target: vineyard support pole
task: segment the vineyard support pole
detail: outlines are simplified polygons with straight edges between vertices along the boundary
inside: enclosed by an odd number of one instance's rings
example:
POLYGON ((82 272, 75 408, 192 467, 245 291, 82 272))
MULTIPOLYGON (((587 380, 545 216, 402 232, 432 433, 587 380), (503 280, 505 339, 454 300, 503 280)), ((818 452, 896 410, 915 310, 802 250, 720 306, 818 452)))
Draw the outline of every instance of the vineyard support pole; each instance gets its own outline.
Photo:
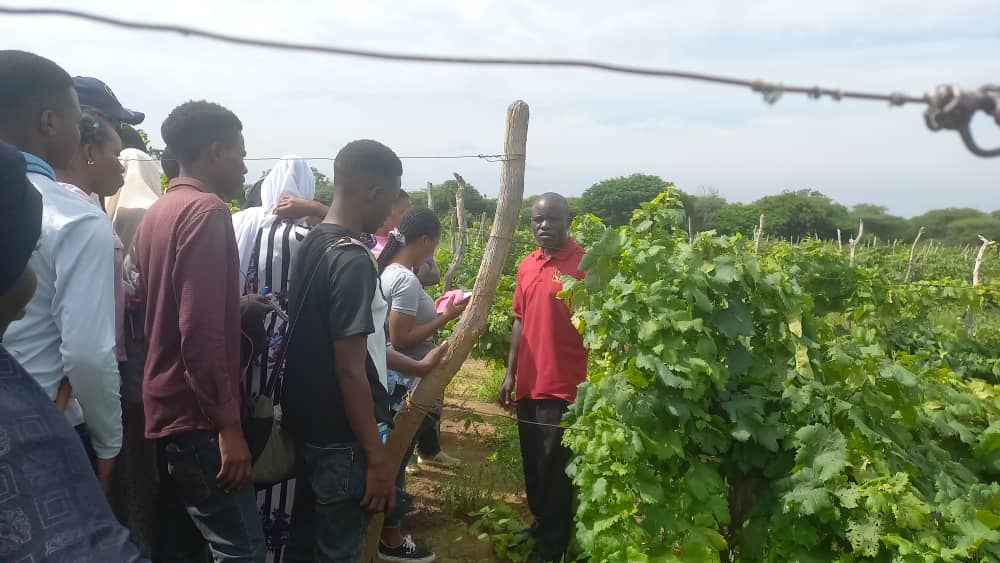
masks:
POLYGON ((763 231, 764 225, 764 215, 762 212, 759 217, 759 223, 757 227, 754 231, 754 254, 758 256, 760 243, 763 231))
MULTIPOLYGON (((978 236, 981 241, 981 245, 978 251, 973 270, 972 281, 973 288, 979 286, 981 282, 980 276, 980 272, 985 253, 989 248, 997 244, 996 242, 988 239, 981 235, 978 236)), ((971 306, 967 308, 965 321, 967 334, 971 339, 974 329, 973 314, 971 306)))
POLYGON ((480 222, 479 232, 478 237, 480 244, 485 244, 487 237, 487 225, 488 215, 486 211, 483 211, 481 215, 480 222))
POLYGON ((842 252, 842 238, 841 231, 838 227, 836 230, 837 233, 837 237, 838 251, 842 252))
MULTIPOLYGON (((518 100, 508 106, 500 193, 490 236, 472 293, 471 302, 453 330, 449 348, 441 364, 422 380, 396 416, 394 429, 389 432, 386 444, 390 467, 399 468, 424 416, 424 410, 442 397, 444 390, 456 374, 478 338, 486 328, 501 273, 512 243, 514 231, 517 226, 523 195, 529 108, 525 102, 518 100)), ((371 519, 367 529, 366 546, 363 558, 364 563, 373 563, 377 557, 377 548, 384 518, 384 514, 375 514, 371 519)))
POLYGON ((853 265, 855 261, 856 252, 856 248, 858 243, 863 235, 863 231, 864 227, 863 218, 859 222, 859 227, 858 232, 856 237, 849 239, 850 259, 850 264, 853 265))
MULTIPOLYGON (((458 253, 458 228, 457 215, 454 202, 450 199, 448 199, 449 211, 449 218, 450 244, 453 257, 458 253)), ((458 193, 456 189, 456 199, 458 195, 458 193)))
POLYGON ((432 192, 433 186, 432 182, 427 181, 426 185, 427 207, 432 210, 434 209, 434 205, 432 192))
POLYGON ((924 227, 922 225, 918 230, 918 231, 910 250, 907 268, 906 273, 904 279, 904 283, 908 283, 910 280, 914 263, 915 253, 916 248, 919 241, 924 231, 924 227))
MULTIPOLYGON (((451 264, 444 278, 442 290, 445 292, 451 290, 459 269, 466 253, 468 241, 467 224, 465 217, 464 198, 464 194, 467 186, 463 178, 457 173, 453 173, 458 185, 455 196, 455 219, 457 220, 458 238, 457 246, 453 239, 453 247, 455 250, 451 264)), ((455 229, 453 226, 452 231, 453 236, 455 236, 455 229)))

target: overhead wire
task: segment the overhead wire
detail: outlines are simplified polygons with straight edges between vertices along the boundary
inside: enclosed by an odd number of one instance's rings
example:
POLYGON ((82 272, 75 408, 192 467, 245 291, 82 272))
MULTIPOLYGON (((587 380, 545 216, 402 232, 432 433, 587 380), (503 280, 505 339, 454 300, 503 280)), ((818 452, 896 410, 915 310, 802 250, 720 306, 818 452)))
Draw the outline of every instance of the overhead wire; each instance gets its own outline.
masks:
POLYGON ((988 85, 972 91, 961 90, 956 85, 941 86, 922 95, 913 95, 901 92, 879 93, 814 86, 800 86, 690 71, 627 65, 595 60, 570 58, 478 56, 464 55, 439 55, 375 50, 251 38, 179 25, 131 20, 69 9, 41 7, 35 8, 0 6, 0 14, 20 16, 58 16, 79 19, 127 29, 174 33, 234 44, 272 49, 364 58, 399 62, 499 66, 552 67, 588 69, 622 74, 686 80, 747 88, 762 95, 765 102, 773 105, 786 93, 803 94, 813 99, 828 97, 834 100, 851 99, 887 102, 891 106, 900 106, 908 103, 927 105, 924 115, 926 125, 931 131, 954 130, 971 153, 982 157, 1000 157, 1000 147, 985 150, 976 143, 970 128, 972 118, 980 112, 990 114, 1000 127, 1000 86, 988 85))
MULTIPOLYGON (((432 160, 437 159, 449 160, 456 159, 479 159, 489 162, 500 162, 518 160, 524 159, 525 155, 513 154, 479 154, 477 155, 433 155, 399 156, 398 158, 405 160, 410 159, 432 160)), ((302 160, 309 161, 313 160, 330 161, 334 161, 335 157, 304 157, 300 156, 294 157, 279 156, 277 157, 246 157, 242 159, 245 161, 266 161, 289 160, 302 160)), ((159 158, 123 158, 119 161, 126 162, 147 162, 176 161, 176 158, 163 159, 159 158)))

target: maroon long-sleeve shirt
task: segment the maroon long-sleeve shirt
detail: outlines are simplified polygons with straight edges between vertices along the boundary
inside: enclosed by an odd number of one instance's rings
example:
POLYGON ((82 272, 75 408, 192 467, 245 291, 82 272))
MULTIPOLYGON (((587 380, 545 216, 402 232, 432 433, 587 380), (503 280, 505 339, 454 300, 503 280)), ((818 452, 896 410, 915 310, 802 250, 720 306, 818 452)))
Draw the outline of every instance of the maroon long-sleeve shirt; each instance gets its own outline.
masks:
POLYGON ((217 195, 204 191, 203 183, 191 178, 175 178, 163 196, 145 212, 136 235, 134 246, 140 277, 140 294, 145 300, 145 329, 148 345, 142 391, 145 413, 145 433, 148 438, 157 438, 192 430, 215 430, 240 421, 241 368, 240 361, 239 259, 231 217, 227 207, 217 195))

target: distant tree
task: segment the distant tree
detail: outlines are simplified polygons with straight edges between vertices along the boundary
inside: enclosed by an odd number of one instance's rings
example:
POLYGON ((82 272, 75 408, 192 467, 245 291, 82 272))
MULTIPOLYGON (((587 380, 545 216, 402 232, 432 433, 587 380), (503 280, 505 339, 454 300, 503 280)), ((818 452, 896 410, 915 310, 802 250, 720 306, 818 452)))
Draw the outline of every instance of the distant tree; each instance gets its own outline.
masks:
POLYGON ((932 210, 911 219, 911 224, 916 228, 925 227, 924 238, 938 240, 951 245, 965 236, 953 237, 951 231, 951 224, 961 220, 991 218, 991 216, 979 210, 970 208, 946 208, 932 210))
MULTIPOLYGON (((477 220, 483 211, 492 216, 496 211, 496 199, 486 198, 470 184, 466 183, 466 190, 464 194, 464 205, 466 212, 477 220)), ((458 185, 456 180, 452 179, 441 184, 433 185, 432 192, 435 212, 440 216, 445 216, 449 209, 449 201, 453 206, 458 185)), ((426 200, 425 192, 422 200, 426 200)))
POLYGON ((692 226, 695 231, 703 231, 712 229, 717 215, 728 204, 716 188, 700 188, 696 194, 683 194, 682 199, 686 212, 692 221, 692 226))
POLYGON ((596 183, 585 191, 580 198, 580 211, 584 213, 594 213, 610 226, 618 226, 627 223, 631 217, 634 209, 638 208, 640 204, 650 200, 667 188, 674 185, 656 176, 636 173, 626 177, 613 178, 596 183))
POLYGON ((889 213, 886 207, 873 204, 862 203, 853 206, 847 218, 840 228, 845 232, 853 233, 857 229, 859 219, 864 221, 865 232, 872 234, 883 240, 908 240, 914 237, 917 229, 909 220, 889 213))
POLYGON ((755 206, 736 202, 724 204, 716 213, 707 229, 703 228, 699 230, 707 230, 714 229, 720 234, 730 235, 738 233, 750 236, 759 220, 759 212, 755 206))
POLYGON ((776 195, 766 196, 754 202, 753 206, 761 213, 765 214, 765 233, 782 238, 797 238, 817 235, 821 238, 831 239, 836 237, 836 229, 846 222, 848 216, 847 207, 835 202, 820 192, 813 190, 799 190, 797 191, 785 191, 776 195))
POLYGON ((984 214, 980 217, 969 217, 955 220, 948 224, 945 236, 941 238, 943 243, 956 246, 968 244, 979 245, 980 241, 979 236, 981 235, 991 240, 1000 240, 1000 219, 984 214))
POLYGON ((316 179, 316 187, 314 199, 323 203, 326 205, 330 205, 333 198, 333 182, 324 174, 314 167, 311 168, 311 169, 316 179))

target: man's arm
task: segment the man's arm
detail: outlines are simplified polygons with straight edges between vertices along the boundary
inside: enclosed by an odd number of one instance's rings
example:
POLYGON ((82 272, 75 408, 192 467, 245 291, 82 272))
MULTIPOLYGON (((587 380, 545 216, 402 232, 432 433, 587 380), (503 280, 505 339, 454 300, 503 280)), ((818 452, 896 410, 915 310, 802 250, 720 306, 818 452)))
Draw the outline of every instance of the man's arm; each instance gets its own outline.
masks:
POLYGON ((512 328, 511 341, 505 377, 500 387, 498 399, 500 405, 507 409, 512 409, 514 406, 514 394, 516 382, 517 368, 517 359, 522 331, 522 322, 520 318, 515 318, 512 328))
MULTIPOLYGON (((54 321, 60 332, 61 341, 60 348, 64 371, 81 405, 94 449, 99 460, 114 460, 122 445, 122 421, 120 397, 120 381, 115 354, 114 256, 110 220, 94 215, 81 218, 65 228, 57 245, 55 259, 56 279, 52 310, 54 321)), ((109 472, 110 464, 102 463, 102 468, 109 472)))

